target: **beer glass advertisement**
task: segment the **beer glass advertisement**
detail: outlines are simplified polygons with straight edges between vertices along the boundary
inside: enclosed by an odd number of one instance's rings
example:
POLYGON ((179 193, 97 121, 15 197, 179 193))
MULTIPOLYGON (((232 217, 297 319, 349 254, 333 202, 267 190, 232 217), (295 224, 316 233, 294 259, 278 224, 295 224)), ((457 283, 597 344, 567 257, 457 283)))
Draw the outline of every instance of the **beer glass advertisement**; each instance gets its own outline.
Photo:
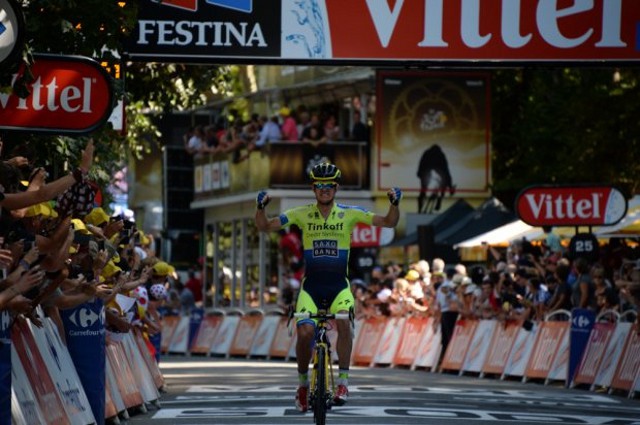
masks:
MULTIPOLYGON (((417 212, 431 212, 439 209, 443 197, 479 195, 487 194, 490 181, 490 142, 489 75, 481 73, 468 74, 380 71, 377 76, 378 94, 376 135, 378 146, 378 190, 385 191, 394 186, 401 187, 405 192, 417 194, 417 212)), ((408 210, 412 211, 410 204, 406 203, 408 210)))

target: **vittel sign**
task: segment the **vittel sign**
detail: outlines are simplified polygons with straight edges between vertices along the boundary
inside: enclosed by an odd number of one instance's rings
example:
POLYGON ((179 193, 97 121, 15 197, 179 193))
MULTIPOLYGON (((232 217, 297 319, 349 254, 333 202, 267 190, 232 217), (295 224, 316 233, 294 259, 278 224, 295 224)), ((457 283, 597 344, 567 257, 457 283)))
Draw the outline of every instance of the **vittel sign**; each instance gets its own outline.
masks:
POLYGON ((617 189, 611 186, 535 186, 524 189, 518 196, 516 200, 516 211, 521 220, 532 226, 603 226, 616 224, 625 216, 627 209, 627 201, 623 194, 617 189))
MULTIPOLYGON (((0 128, 34 132, 44 132, 80 134, 92 131, 107 121, 114 106, 111 79, 99 63, 89 58, 76 56, 42 55, 34 55, 34 64, 31 70, 35 79, 27 86, 30 93, 27 97, 22 98, 12 92, 0 94, 0 128)), ((12 78, 12 85, 24 70, 20 69, 12 78)))

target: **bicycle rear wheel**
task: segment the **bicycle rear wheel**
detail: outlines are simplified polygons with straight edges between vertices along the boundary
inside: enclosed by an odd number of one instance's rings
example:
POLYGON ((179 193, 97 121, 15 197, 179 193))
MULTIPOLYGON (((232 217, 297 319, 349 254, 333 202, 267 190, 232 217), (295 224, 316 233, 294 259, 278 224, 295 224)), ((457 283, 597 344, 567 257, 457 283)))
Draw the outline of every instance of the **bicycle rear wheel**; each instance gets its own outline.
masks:
POLYGON ((327 404, 326 387, 327 379, 326 372, 327 374, 326 365, 326 351, 320 347, 317 351, 317 373, 315 383, 314 396, 315 394, 313 407, 314 413, 314 421, 316 425, 325 425, 326 419, 327 404))

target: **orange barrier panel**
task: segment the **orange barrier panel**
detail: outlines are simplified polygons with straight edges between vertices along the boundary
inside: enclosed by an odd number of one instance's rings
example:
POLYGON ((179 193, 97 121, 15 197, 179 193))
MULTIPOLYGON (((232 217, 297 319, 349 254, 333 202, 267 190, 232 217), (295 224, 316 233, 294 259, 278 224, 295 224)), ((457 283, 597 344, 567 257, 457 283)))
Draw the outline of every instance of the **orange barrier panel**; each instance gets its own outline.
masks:
POLYGON ((510 354, 501 379, 503 379, 507 376, 512 376, 523 377, 526 371, 526 367, 534 347, 535 338, 540 327, 536 324, 530 331, 520 327, 517 333, 513 348, 510 354))
MULTIPOLYGON (((279 321, 277 325, 275 333, 270 346, 269 353, 269 358, 286 358, 292 343, 293 338, 289 336, 289 331, 287 325, 288 321, 288 317, 282 317, 279 321)), ((295 327, 292 323, 293 331, 295 333, 295 327)))
POLYGON ((210 353, 214 355, 220 355, 228 357, 230 348, 233 341, 240 318, 239 316, 226 315, 224 318, 218 329, 211 348, 210 353))
POLYGON ((430 316, 424 329, 419 343, 414 362, 411 366, 411 369, 414 370, 419 367, 434 370, 437 366, 437 364, 441 350, 441 333, 439 327, 434 328, 434 319, 430 316))
POLYGON ((25 319, 17 318, 11 332, 11 337, 13 345, 18 356, 37 401, 42 415, 45 419, 47 424, 56 425, 62 425, 68 423, 63 403, 60 397, 46 365, 38 349, 31 333, 28 328, 25 319))
POLYGON ((249 356, 264 357, 268 357, 270 347, 272 342, 279 322, 282 316, 278 315, 269 315, 264 317, 260 323, 249 352, 249 356))
POLYGON ((161 353, 168 353, 172 338, 176 328, 180 320, 180 316, 166 316, 161 319, 161 353))
POLYGON ((628 391, 632 390, 638 370, 640 370, 640 336, 632 327, 627 335, 624 348, 618 361, 610 388, 628 391))
POLYGON ((254 314, 252 315, 246 315, 241 317, 236 329, 235 334, 228 352, 229 356, 248 356, 250 349, 263 317, 262 315, 254 314))
POLYGON ((410 366, 414 364, 423 335, 428 324, 428 321, 426 317, 409 317, 406 321, 402 330, 401 341, 393 359, 393 365, 406 366, 410 366))
POLYGON ((564 338, 569 329, 570 322, 553 321, 541 322, 537 333, 535 343, 525 371, 524 380, 528 378, 539 378, 543 379, 547 378, 564 338))
POLYGON ((155 358, 151 354, 147 348, 145 338, 141 330, 135 327, 134 332, 134 339, 137 345, 139 351, 151 375, 156 388, 159 389, 164 385, 164 377, 161 372, 155 358))
POLYGON ((401 336, 401 332, 404 326, 406 319, 403 317, 392 317, 387 320, 387 324, 380 340, 376 353, 374 357, 373 364, 391 365, 395 353, 400 344, 401 336))
POLYGON ((191 353, 198 354, 209 354, 219 327, 223 320, 223 315, 208 315, 204 317, 202 322, 194 339, 191 349, 191 353))
POLYGON ((478 320, 467 320, 461 319, 456 322, 455 329, 442 361, 441 370, 461 370, 474 334, 478 325, 478 320))
POLYGON ((499 322, 496 326, 490 342, 490 347, 481 370, 481 377, 487 374, 503 375, 510 354, 514 346, 518 332, 522 325, 521 321, 510 320, 503 323, 499 322))
POLYGON ((591 332, 589 340, 570 386, 573 387, 580 384, 586 384, 591 385, 594 381, 600 366, 604 357, 605 351, 613 334, 616 324, 608 322, 601 322, 595 324, 591 332))
POLYGON ((469 372, 480 373, 490 347, 490 343, 498 323, 493 320, 480 320, 475 331, 467 352, 462 368, 462 372, 469 372))
POLYGON ((386 326, 388 320, 384 317, 374 317, 363 321, 357 338, 354 347, 352 358, 352 363, 355 365, 371 365, 376 354, 379 343, 386 326))
POLYGON ((595 379, 590 389, 594 390, 598 387, 609 387, 611 384, 617 364, 618 360, 622 354, 628 332, 632 329, 632 323, 618 322, 616 326, 610 341, 606 349, 595 379))
POLYGON ((107 361, 111 362, 111 367, 116 375, 116 382, 117 388, 122 398, 126 409, 137 406, 142 405, 143 401, 142 396, 138 388, 129 365, 126 359, 122 348, 119 343, 115 342, 106 346, 107 361))
POLYGON ((185 316, 180 318, 177 324, 174 329, 169 343, 168 350, 169 353, 186 354, 189 350, 190 317, 185 316))

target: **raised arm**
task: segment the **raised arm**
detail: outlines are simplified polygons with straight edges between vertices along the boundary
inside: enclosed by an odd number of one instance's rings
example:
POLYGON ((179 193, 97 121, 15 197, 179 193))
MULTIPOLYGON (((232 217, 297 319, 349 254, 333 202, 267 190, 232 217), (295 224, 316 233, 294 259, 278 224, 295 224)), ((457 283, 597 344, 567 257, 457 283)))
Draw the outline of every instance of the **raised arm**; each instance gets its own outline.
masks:
POLYGON ((387 193, 390 203, 389 210, 385 216, 379 215, 375 215, 373 218, 372 224, 377 227, 395 227, 399 220, 400 215, 399 208, 399 203, 402 198, 402 191, 398 188, 391 188, 387 193))
POLYGON ((281 225, 279 217, 275 217, 270 219, 267 216, 265 209, 266 205, 270 202, 270 197, 266 191, 262 191, 257 194, 256 202, 257 210, 256 208, 255 220, 256 226, 258 230, 263 232, 274 231, 281 229, 281 225))

